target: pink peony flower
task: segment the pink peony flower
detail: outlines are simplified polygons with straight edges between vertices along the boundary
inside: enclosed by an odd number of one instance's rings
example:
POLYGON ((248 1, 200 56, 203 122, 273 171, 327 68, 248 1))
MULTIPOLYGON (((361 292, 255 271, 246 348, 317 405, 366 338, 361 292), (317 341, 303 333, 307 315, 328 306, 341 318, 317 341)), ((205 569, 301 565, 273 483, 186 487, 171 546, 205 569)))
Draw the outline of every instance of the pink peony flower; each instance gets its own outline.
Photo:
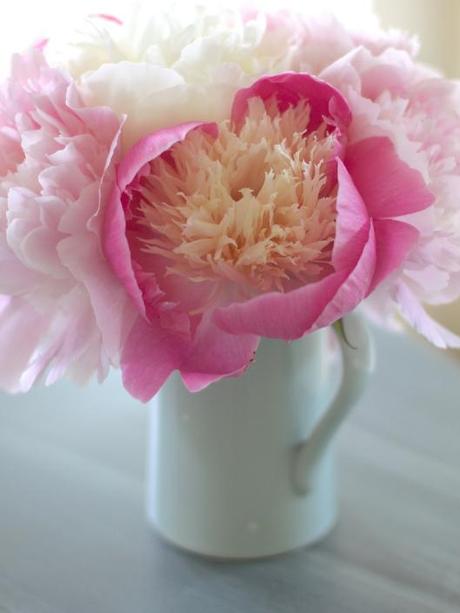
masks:
POLYGON ((112 161, 116 154, 121 122, 109 108, 82 108, 76 87, 64 73, 47 65, 38 47, 13 58, 11 76, 0 92, 0 295, 0 386, 10 391, 26 391, 35 381, 43 379, 49 384, 66 374, 83 381, 96 372, 103 379, 110 363, 117 363, 125 326, 129 328, 129 313, 132 308, 102 254, 99 237, 100 213, 113 177, 112 161))
POLYGON ((192 10, 188 16, 150 15, 148 7, 123 23, 105 15, 93 16, 70 45, 44 41, 26 54, 14 57, 11 76, 0 92, 0 388, 24 392, 36 381, 53 382, 65 374, 82 381, 95 373, 103 379, 110 365, 121 364, 126 388, 141 400, 150 399, 173 370, 179 370, 188 388, 195 391, 222 377, 241 374, 251 362, 261 336, 293 340, 335 321, 360 304, 376 319, 392 322, 398 313, 437 346, 460 346, 460 339, 429 318, 422 305, 449 302, 460 296, 460 127, 458 86, 415 62, 416 44, 402 34, 375 32, 357 35, 333 19, 300 16, 287 11, 277 13, 192 10))
POLYGON ((286 73, 262 78, 235 94, 230 119, 217 123, 191 122, 155 131, 139 141, 122 160, 104 218, 103 243, 108 260, 137 308, 138 316, 123 349, 121 361, 125 386, 135 396, 145 401, 155 394, 172 371, 178 369, 190 391, 198 390, 221 377, 242 373, 253 357, 260 336, 291 340, 335 321, 361 303, 385 278, 398 269, 420 236, 417 228, 399 218, 425 210, 434 201, 421 173, 404 162, 391 139, 384 135, 353 138, 353 116, 347 99, 333 86, 308 74, 286 73))
POLYGON ((458 201, 460 186, 460 141, 459 92, 458 85, 441 78, 434 71, 414 63, 412 56, 415 50, 378 45, 376 40, 369 48, 357 47, 324 69, 320 76, 338 88, 346 97, 352 110, 353 120, 349 131, 351 142, 367 137, 383 136, 391 140, 400 158, 419 171, 434 197, 433 205, 426 210, 411 215, 404 219, 419 231, 419 237, 400 267, 381 284, 365 303, 368 312, 380 321, 389 321, 398 312, 417 330, 433 343, 442 348, 449 346, 460 347, 460 338, 430 318, 423 308, 423 303, 439 304, 449 302, 460 296, 460 207, 458 201))

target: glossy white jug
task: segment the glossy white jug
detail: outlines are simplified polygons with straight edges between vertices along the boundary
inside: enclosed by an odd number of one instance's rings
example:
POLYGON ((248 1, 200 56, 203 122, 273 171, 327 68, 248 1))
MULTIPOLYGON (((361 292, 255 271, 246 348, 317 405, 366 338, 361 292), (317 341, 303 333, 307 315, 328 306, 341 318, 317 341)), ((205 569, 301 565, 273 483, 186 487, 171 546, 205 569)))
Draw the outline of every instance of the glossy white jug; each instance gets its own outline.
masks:
POLYGON ((148 480, 148 516, 162 537, 182 548, 208 556, 229 559, 255 558, 274 555, 313 543, 328 533, 336 521, 337 510, 334 451, 330 442, 337 428, 362 391, 373 362, 372 346, 363 321, 353 314, 346 317, 336 329, 343 358, 342 381, 335 399, 327 409, 328 388, 333 384, 327 366, 329 346, 325 329, 291 343, 263 338, 254 364, 240 378, 227 378, 196 394, 188 393, 177 374, 169 380, 155 400, 152 410, 148 480))

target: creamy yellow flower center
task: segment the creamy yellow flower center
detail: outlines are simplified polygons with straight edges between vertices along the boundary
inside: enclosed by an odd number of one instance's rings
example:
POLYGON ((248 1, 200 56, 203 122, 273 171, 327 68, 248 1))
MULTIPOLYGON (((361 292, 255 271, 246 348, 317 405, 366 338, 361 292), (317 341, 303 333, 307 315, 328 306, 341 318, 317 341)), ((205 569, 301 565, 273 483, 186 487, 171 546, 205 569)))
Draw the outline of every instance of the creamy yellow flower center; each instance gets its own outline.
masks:
POLYGON ((141 197, 138 214, 147 231, 141 249, 166 259, 167 274, 178 275, 193 281, 230 281, 236 283, 248 294, 270 291, 285 291, 320 278, 330 271, 330 256, 335 233, 336 205, 336 183, 333 169, 328 163, 334 155, 335 140, 324 123, 312 133, 305 133, 309 115, 309 104, 300 104, 280 114, 274 103, 267 106, 258 97, 249 101, 249 112, 241 129, 236 133, 228 120, 219 124, 219 133, 216 139, 197 129, 170 150, 170 155, 159 157, 150 163, 150 173, 141 180, 141 197))

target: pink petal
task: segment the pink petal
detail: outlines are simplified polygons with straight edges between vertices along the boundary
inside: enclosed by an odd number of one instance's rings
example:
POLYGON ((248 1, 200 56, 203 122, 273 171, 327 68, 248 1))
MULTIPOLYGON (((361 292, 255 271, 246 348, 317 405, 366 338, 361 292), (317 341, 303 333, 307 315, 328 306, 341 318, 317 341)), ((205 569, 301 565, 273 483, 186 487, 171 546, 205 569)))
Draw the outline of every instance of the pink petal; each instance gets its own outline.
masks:
POLYGON ((329 321, 326 325, 352 308, 356 301, 356 297, 364 295, 369 288, 374 271, 375 243, 369 242, 370 222, 366 208, 349 175, 342 163, 338 159, 337 230, 332 259, 336 271, 318 282, 308 284, 295 290, 285 293, 277 293, 273 292, 259 296, 243 303, 238 303, 216 310, 215 321, 221 328, 233 334, 250 333, 262 336, 289 340, 301 337, 314 326, 356 267, 359 266, 336 302, 332 305, 324 319, 329 321), (359 265, 364 249, 367 248, 363 262, 359 265), (359 284, 359 291, 354 292, 353 288, 359 284), (343 307, 344 313, 337 312, 343 307))
POLYGON ((57 248, 62 261, 75 277, 87 289, 89 298, 94 312, 94 316, 103 339, 105 349, 113 362, 117 362, 121 345, 129 328, 133 321, 136 313, 131 301, 127 300, 125 291, 106 262, 99 257, 100 249, 96 236, 88 233, 85 238, 85 249, 82 251, 82 236, 72 236, 62 240, 57 248))
POLYGON ((340 92, 323 80, 305 73, 286 72, 272 76, 263 77, 247 88, 240 89, 234 97, 231 115, 232 122, 238 130, 243 123, 248 110, 248 100, 259 96, 264 102, 275 96, 281 113, 290 106, 294 106, 303 100, 311 101, 311 113, 309 125, 304 127, 314 130, 320 125, 324 118, 331 118, 337 122, 339 127, 345 127, 351 122, 351 112, 346 100, 340 92))
POLYGON ((193 392, 198 391, 225 376, 235 376, 241 374, 248 366, 255 354, 260 338, 253 335, 235 335, 226 333, 207 318, 203 318, 196 332, 194 340, 191 346, 187 357, 182 364, 180 369, 183 380, 188 389, 193 392))
POLYGON ((194 122, 163 129, 146 136, 133 146, 121 163, 117 172, 117 180, 109 199, 104 219, 103 235, 103 246, 104 252, 113 269, 129 294, 140 313, 145 314, 145 308, 142 296, 133 270, 129 245, 126 236, 126 222, 122 202, 122 195, 127 186, 131 183, 143 166, 169 149, 178 142, 183 140, 190 131, 199 128, 204 130, 212 135, 216 135, 217 125, 213 123, 194 122))
POLYGON ((355 240, 364 228, 366 238, 369 230, 369 214, 363 201, 342 161, 337 159, 337 179, 338 183, 336 233, 332 256, 332 260, 335 270, 351 270, 358 259, 363 248, 365 240, 355 240))
POLYGON ((19 260, 15 256, 4 241, 4 237, 0 237, 0 265, 1 269, 0 284, 0 294, 18 295, 38 286, 42 280, 41 274, 34 270, 29 269, 19 260))
POLYGON ((184 343, 163 329, 157 324, 145 321, 142 317, 138 317, 129 335, 122 352, 121 361, 123 384, 129 393, 143 402, 149 401, 159 390, 170 375, 180 364, 184 350, 184 343))
POLYGON ((43 377, 46 385, 51 385, 64 376, 79 372, 79 379, 83 370, 89 377, 97 369, 101 359, 101 354, 100 339, 99 331, 95 323, 91 306, 83 291, 77 286, 70 291, 61 302, 62 308, 61 312, 56 313, 53 318, 48 317, 48 335, 44 334, 32 366, 36 376, 43 377), (98 355, 96 363, 90 365, 86 362, 89 352, 94 354, 90 347, 95 348, 98 355), (67 313, 73 313, 72 317, 68 318, 67 313))
MULTIPOLYGON (((71 83, 66 92, 66 105, 72 112, 72 116, 79 118, 92 133, 96 135, 99 142, 110 143, 118 143, 122 129, 123 121, 120 121, 112 110, 107 106, 86 106, 82 103, 80 93, 75 83, 71 83)), ((109 157, 112 158, 112 153, 109 153, 109 157)))
POLYGON ((332 273, 319 282, 308 284, 295 290, 285 293, 279 293, 271 292, 242 303, 236 303, 216 310, 214 316, 215 323, 224 330, 234 334, 256 334, 260 336, 290 340, 302 337, 310 329, 337 292, 347 276, 346 272, 332 273))
POLYGON ((375 218, 397 217, 425 209, 433 203, 434 197, 426 185, 420 173, 416 170, 410 167, 398 157, 392 142, 387 137, 372 137, 358 142, 348 147, 345 164, 351 176, 365 203, 370 215, 375 218))
POLYGON ((422 305, 415 296, 406 284, 399 283, 396 289, 395 299, 399 306, 401 314, 411 326, 433 344, 440 348, 460 348, 460 337, 444 327, 429 316, 424 309, 422 305))
POLYGON ((372 222, 367 230, 367 240, 363 250, 355 266, 344 282, 341 285, 337 293, 321 314, 314 326, 315 329, 327 326, 333 323, 358 306, 363 299, 367 296, 374 273, 376 265, 376 248, 374 230, 372 222))
POLYGON ((49 40, 50 39, 46 38, 43 37, 39 39, 33 44, 33 47, 38 49, 41 50, 45 49, 48 44, 49 40))
POLYGON ((42 336, 47 330, 47 319, 35 311, 33 307, 19 297, 11 297, 0 296, 0 387, 10 393, 25 392, 34 384, 34 379, 23 385, 21 377, 26 371, 31 359, 42 336))
POLYGON ((384 91, 391 91, 393 95, 402 95, 405 91, 407 83, 405 79, 407 75, 401 67, 388 64, 376 64, 361 74, 362 88, 362 95, 367 98, 374 100, 384 91))
POLYGON ((373 222, 375 233, 377 258, 376 259, 376 268, 369 292, 373 291, 381 281, 402 264, 408 253, 418 239, 419 234, 418 230, 409 224, 395 220, 387 220, 377 219, 373 222))
POLYGON ((118 25, 123 25, 123 21, 117 17, 113 15, 104 13, 97 13, 95 14, 91 14, 89 15, 90 19, 91 17, 100 18, 109 21, 118 25))
POLYGON ((169 149, 178 142, 183 141, 190 132, 196 129, 201 129, 213 137, 217 137, 218 131, 218 125, 212 122, 188 122, 171 127, 158 130, 146 136, 136 143, 128 152, 120 164, 117 175, 118 181, 118 186, 122 192, 145 164, 155 159, 169 149))

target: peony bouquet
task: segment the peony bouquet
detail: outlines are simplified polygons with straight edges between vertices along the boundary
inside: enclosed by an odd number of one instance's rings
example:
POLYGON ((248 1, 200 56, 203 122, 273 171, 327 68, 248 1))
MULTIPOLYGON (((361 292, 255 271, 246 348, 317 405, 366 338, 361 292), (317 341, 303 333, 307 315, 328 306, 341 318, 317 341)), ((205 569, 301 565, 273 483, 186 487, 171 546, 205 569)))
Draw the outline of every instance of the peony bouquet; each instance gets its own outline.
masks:
POLYGON ((371 34, 350 31, 331 17, 310 17, 284 12, 195 10, 185 17, 137 12, 125 22, 104 14, 90 17, 66 40, 46 40, 13 57, 10 74, 0 92, 0 387, 11 392, 26 391, 36 382, 52 383, 66 375, 83 382, 95 374, 102 381, 111 366, 120 366, 127 391, 144 402, 152 397, 176 369, 190 391, 197 391, 222 377, 241 375, 251 364, 262 336, 290 341, 335 322, 360 305, 370 316, 391 324, 400 316, 438 347, 460 346, 460 340, 430 318, 422 305, 452 301, 460 295, 460 87, 415 61, 417 43, 402 34, 376 31, 371 34))

